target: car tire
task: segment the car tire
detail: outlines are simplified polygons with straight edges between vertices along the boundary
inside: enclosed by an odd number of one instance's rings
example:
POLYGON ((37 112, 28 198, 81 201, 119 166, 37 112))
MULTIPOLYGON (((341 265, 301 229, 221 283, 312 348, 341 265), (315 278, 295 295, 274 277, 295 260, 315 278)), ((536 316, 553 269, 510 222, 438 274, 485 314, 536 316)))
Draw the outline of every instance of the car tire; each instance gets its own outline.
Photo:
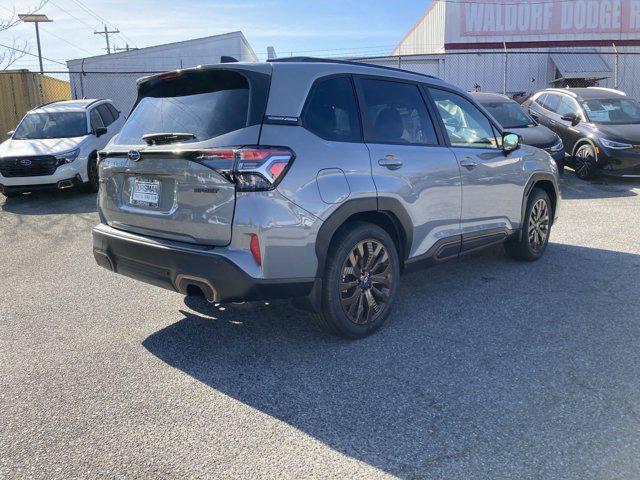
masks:
POLYGON ((315 317, 320 326, 330 332, 351 339, 363 338, 377 331, 385 322, 394 304, 398 290, 400 273, 399 257, 396 245, 385 230, 376 225, 357 221, 338 231, 329 251, 323 278, 321 297, 321 310, 315 317))
POLYGON ((553 208, 549 196, 544 190, 538 189, 533 189, 528 200, 521 233, 520 239, 506 242, 504 246, 508 255, 517 260, 522 261, 535 261, 542 257, 547 247, 551 231, 553 220, 553 208))
POLYGON ((88 157, 87 164, 87 171, 88 181, 85 185, 87 191, 91 193, 97 193, 99 189, 99 175, 97 163, 97 155, 93 154, 88 157))
POLYGON ((575 152, 573 160, 573 164, 576 176, 582 180, 592 180, 596 175, 596 154, 592 145, 588 144, 583 144, 575 152))

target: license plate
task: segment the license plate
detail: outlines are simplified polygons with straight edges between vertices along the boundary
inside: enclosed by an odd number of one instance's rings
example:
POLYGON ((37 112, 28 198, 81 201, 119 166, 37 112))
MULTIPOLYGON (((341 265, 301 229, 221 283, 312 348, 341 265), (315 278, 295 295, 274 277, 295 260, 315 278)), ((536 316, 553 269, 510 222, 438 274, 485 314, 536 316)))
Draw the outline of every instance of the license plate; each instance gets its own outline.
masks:
POLYGON ((159 196, 160 184, 159 180, 146 179, 142 178, 135 178, 132 186, 131 199, 132 203, 137 204, 141 204, 154 207, 157 207, 159 202, 159 196))

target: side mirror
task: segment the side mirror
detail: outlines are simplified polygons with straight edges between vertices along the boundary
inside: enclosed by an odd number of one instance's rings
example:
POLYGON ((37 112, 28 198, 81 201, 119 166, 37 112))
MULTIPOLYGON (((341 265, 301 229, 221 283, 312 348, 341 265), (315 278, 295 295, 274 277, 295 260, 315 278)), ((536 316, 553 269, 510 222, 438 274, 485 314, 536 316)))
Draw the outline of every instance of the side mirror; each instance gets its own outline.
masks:
POLYGON ((570 114, 563 115, 561 118, 562 120, 570 122, 573 126, 577 125, 580 121, 580 117, 572 113, 568 113, 570 114))
POLYGON ((12 137, 15 132, 15 130, 10 130, 12 131, 8 131, 7 134, 8 137, 12 137))
POLYGON ((95 137, 99 137, 107 133, 107 128, 103 127, 99 127, 95 129, 94 134, 97 136, 95 137))
POLYGON ((511 152, 517 149, 521 146, 521 137, 517 134, 505 132, 502 137, 502 147, 505 153, 511 152))

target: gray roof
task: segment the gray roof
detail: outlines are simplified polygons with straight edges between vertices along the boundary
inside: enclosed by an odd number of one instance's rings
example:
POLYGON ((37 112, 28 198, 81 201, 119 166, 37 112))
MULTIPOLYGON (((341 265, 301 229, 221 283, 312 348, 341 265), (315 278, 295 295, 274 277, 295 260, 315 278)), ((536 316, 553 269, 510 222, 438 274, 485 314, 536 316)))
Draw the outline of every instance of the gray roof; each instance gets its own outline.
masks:
POLYGON ((612 75, 612 70, 602 56, 594 49, 580 50, 571 54, 551 52, 551 59, 561 75, 555 80, 564 79, 599 79, 610 78, 612 75))

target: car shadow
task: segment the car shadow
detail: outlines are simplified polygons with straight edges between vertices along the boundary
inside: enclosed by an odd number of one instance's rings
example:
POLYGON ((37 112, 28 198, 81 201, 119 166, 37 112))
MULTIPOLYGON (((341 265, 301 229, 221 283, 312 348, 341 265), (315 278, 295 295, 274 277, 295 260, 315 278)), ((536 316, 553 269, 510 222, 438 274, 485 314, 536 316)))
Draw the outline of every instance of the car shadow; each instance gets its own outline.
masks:
MULTIPOLYGON (((360 341, 347 341, 326 334, 314 327, 308 315, 283 302, 213 306, 195 297, 187 297, 183 319, 147 337, 142 345, 162 361, 220 392, 292 426, 337 451, 383 471, 405 478, 437 478, 487 477, 504 467, 507 479, 537 475, 542 464, 557 462, 558 468, 594 468, 560 452, 557 458, 545 452, 544 460, 531 457, 549 447, 604 431, 610 434, 598 448, 605 452, 608 439, 615 448, 619 432, 631 420, 612 405, 622 393, 609 380, 623 381, 618 368, 626 353, 636 351, 639 338, 637 324, 638 301, 628 301, 640 286, 640 255, 551 243, 545 257, 537 263, 512 262, 498 248, 403 277, 400 295, 388 325, 375 335, 360 341), (606 398, 610 414, 596 407, 606 398)), ((626 367, 632 383, 639 369, 626 367)), ((598 459, 597 450, 586 455, 598 459)))
POLYGON ((640 191, 640 179, 629 179, 600 176, 590 181, 580 180, 570 168, 566 168, 564 174, 561 178, 560 185, 562 195, 564 199, 590 199, 611 198, 634 197, 638 195, 640 191))
POLYGON ((65 190, 46 190, 23 194, 16 197, 6 198, 0 194, 0 209, 5 212, 20 215, 47 215, 89 213, 97 211, 96 193, 88 193, 79 188, 65 190))

